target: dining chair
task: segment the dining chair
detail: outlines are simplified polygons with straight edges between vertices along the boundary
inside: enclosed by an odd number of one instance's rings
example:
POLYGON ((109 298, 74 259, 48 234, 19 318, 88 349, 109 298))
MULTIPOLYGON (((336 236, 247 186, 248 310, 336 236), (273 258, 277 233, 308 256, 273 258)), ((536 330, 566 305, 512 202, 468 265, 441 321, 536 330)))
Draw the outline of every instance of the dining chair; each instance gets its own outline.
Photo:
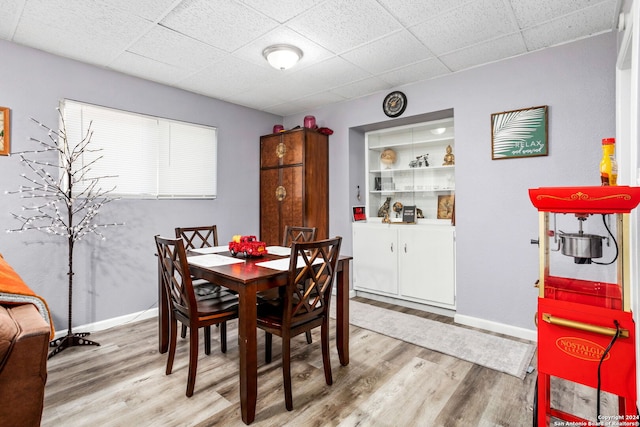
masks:
POLYGON ((321 345, 326 385, 332 385, 332 377, 329 353, 329 311, 333 284, 342 237, 309 242, 293 242, 288 273, 288 278, 283 297, 278 300, 264 300, 258 305, 257 324, 259 328, 265 331, 265 361, 270 364, 272 355, 272 335, 280 336, 282 340, 282 360, 286 410, 293 410, 291 383, 291 338, 316 328, 321 327, 321 345))
POLYGON ((286 247, 290 247, 293 242, 306 242, 315 240, 317 232, 317 228, 313 227, 291 226, 287 225, 284 230, 283 241, 282 245, 286 247))
MULTIPOLYGON (((283 246, 287 247, 291 247, 293 242, 306 242, 315 240, 317 232, 317 228, 315 227, 291 226, 287 225, 285 227, 283 239, 283 246)), ((307 331, 305 335, 308 344, 312 344, 312 336, 310 331, 307 331)))
POLYGON ((209 226, 187 227, 175 227, 175 234, 177 238, 182 238, 186 250, 193 249, 197 249, 218 246, 217 225, 211 225, 209 226))
MULTIPOLYGON (((199 249, 218 246, 217 225, 210 225, 208 226, 184 227, 175 227, 175 237, 182 239, 186 250, 199 249)), ((220 297, 224 293, 230 293, 229 291, 216 284, 203 280, 192 280, 197 299, 216 298, 220 297)), ((181 330, 181 337, 185 339, 187 326, 183 324, 181 330)))
POLYGON ((172 239, 155 236, 156 245, 160 262, 162 282, 169 306, 169 344, 166 371, 166 375, 171 374, 176 350, 177 332, 177 320, 189 327, 189 364, 186 397, 192 397, 194 389, 196 376, 198 356, 198 335, 200 327, 205 329, 205 353, 210 355, 210 326, 220 324, 220 340, 221 350, 224 354, 227 348, 226 321, 238 318, 238 300, 236 295, 225 293, 215 298, 197 299, 194 289, 184 246, 182 239, 172 239))

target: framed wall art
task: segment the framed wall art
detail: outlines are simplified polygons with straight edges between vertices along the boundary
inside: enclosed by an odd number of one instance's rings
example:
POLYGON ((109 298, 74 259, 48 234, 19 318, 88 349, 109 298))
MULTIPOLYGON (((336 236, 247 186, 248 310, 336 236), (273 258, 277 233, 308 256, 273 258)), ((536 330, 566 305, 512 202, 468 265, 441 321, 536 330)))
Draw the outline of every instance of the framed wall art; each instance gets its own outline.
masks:
POLYGON ((527 157, 544 156, 548 155, 547 122, 547 115, 548 105, 491 114, 491 128, 492 160, 527 157))
POLYGON ((8 156, 10 152, 10 121, 9 108, 5 107, 0 107, 0 155, 8 156))

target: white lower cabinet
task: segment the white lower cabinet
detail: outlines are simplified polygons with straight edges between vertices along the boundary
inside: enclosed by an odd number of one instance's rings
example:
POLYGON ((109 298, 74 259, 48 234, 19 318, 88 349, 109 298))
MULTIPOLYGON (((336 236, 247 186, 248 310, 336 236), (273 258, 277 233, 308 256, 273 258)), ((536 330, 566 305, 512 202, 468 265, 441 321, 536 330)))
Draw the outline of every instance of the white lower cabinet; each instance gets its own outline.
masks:
POLYGON ((354 289, 361 289, 389 296, 394 296, 398 294, 397 239, 397 233, 396 228, 371 226, 364 224, 354 223, 353 230, 353 245, 354 289))
POLYGON ((451 309, 455 309, 455 227, 448 225, 415 225, 393 224, 353 223, 353 247, 354 289, 409 301, 451 309))

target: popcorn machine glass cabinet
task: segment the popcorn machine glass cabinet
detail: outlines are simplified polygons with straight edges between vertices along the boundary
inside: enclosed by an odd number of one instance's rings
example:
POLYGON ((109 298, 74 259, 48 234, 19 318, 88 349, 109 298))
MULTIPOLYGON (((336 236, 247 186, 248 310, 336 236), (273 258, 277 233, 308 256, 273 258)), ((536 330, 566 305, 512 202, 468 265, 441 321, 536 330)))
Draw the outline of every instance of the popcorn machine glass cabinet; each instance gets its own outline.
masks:
POLYGON ((630 311, 628 249, 628 229, 629 213, 640 202, 640 188, 620 186, 605 187, 562 187, 529 189, 531 201, 539 209, 539 236, 540 254, 539 297, 578 303, 617 310, 630 311))
POLYGON ((623 310, 623 282, 619 280, 617 267, 623 263, 620 251, 623 238, 621 234, 622 226, 622 214, 547 214, 544 220, 550 227, 546 231, 548 268, 545 269, 541 297, 573 302, 618 310, 623 310))

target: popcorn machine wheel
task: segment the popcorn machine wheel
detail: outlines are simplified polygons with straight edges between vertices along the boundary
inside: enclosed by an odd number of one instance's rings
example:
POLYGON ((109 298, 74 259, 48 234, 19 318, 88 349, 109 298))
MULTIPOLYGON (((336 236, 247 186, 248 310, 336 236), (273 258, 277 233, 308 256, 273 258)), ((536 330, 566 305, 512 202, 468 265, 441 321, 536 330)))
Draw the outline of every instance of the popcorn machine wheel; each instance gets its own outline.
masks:
POLYGON ((538 330, 538 376, 534 401, 534 426, 548 426, 552 417, 578 425, 638 425, 636 375, 635 326, 631 310, 630 287, 629 214, 640 202, 640 187, 616 186, 596 187, 557 187, 529 189, 530 200, 539 212, 539 239, 531 243, 538 243, 540 262, 538 308, 536 318, 538 330), (551 406, 551 376, 597 389, 597 402, 593 418, 589 420, 551 406), (600 415, 600 395, 602 391, 618 396, 618 416, 604 416, 600 415), (558 213, 576 218, 579 229, 577 233, 557 233, 555 217, 558 213), (585 221, 597 221, 600 215, 607 231, 606 235, 585 234, 582 227, 585 221), (583 276, 600 272, 604 268, 615 269, 616 282, 583 276), (593 261, 602 257, 602 243, 614 244, 615 254, 610 261, 593 261), (574 259, 574 267, 568 267, 561 257, 551 257, 553 251, 574 259), (560 268, 550 266, 550 261, 559 261, 560 268), (550 214, 554 215, 553 229, 550 229, 550 214), (577 278, 565 273, 575 271, 577 278), (606 221, 614 222, 610 227, 606 221))

